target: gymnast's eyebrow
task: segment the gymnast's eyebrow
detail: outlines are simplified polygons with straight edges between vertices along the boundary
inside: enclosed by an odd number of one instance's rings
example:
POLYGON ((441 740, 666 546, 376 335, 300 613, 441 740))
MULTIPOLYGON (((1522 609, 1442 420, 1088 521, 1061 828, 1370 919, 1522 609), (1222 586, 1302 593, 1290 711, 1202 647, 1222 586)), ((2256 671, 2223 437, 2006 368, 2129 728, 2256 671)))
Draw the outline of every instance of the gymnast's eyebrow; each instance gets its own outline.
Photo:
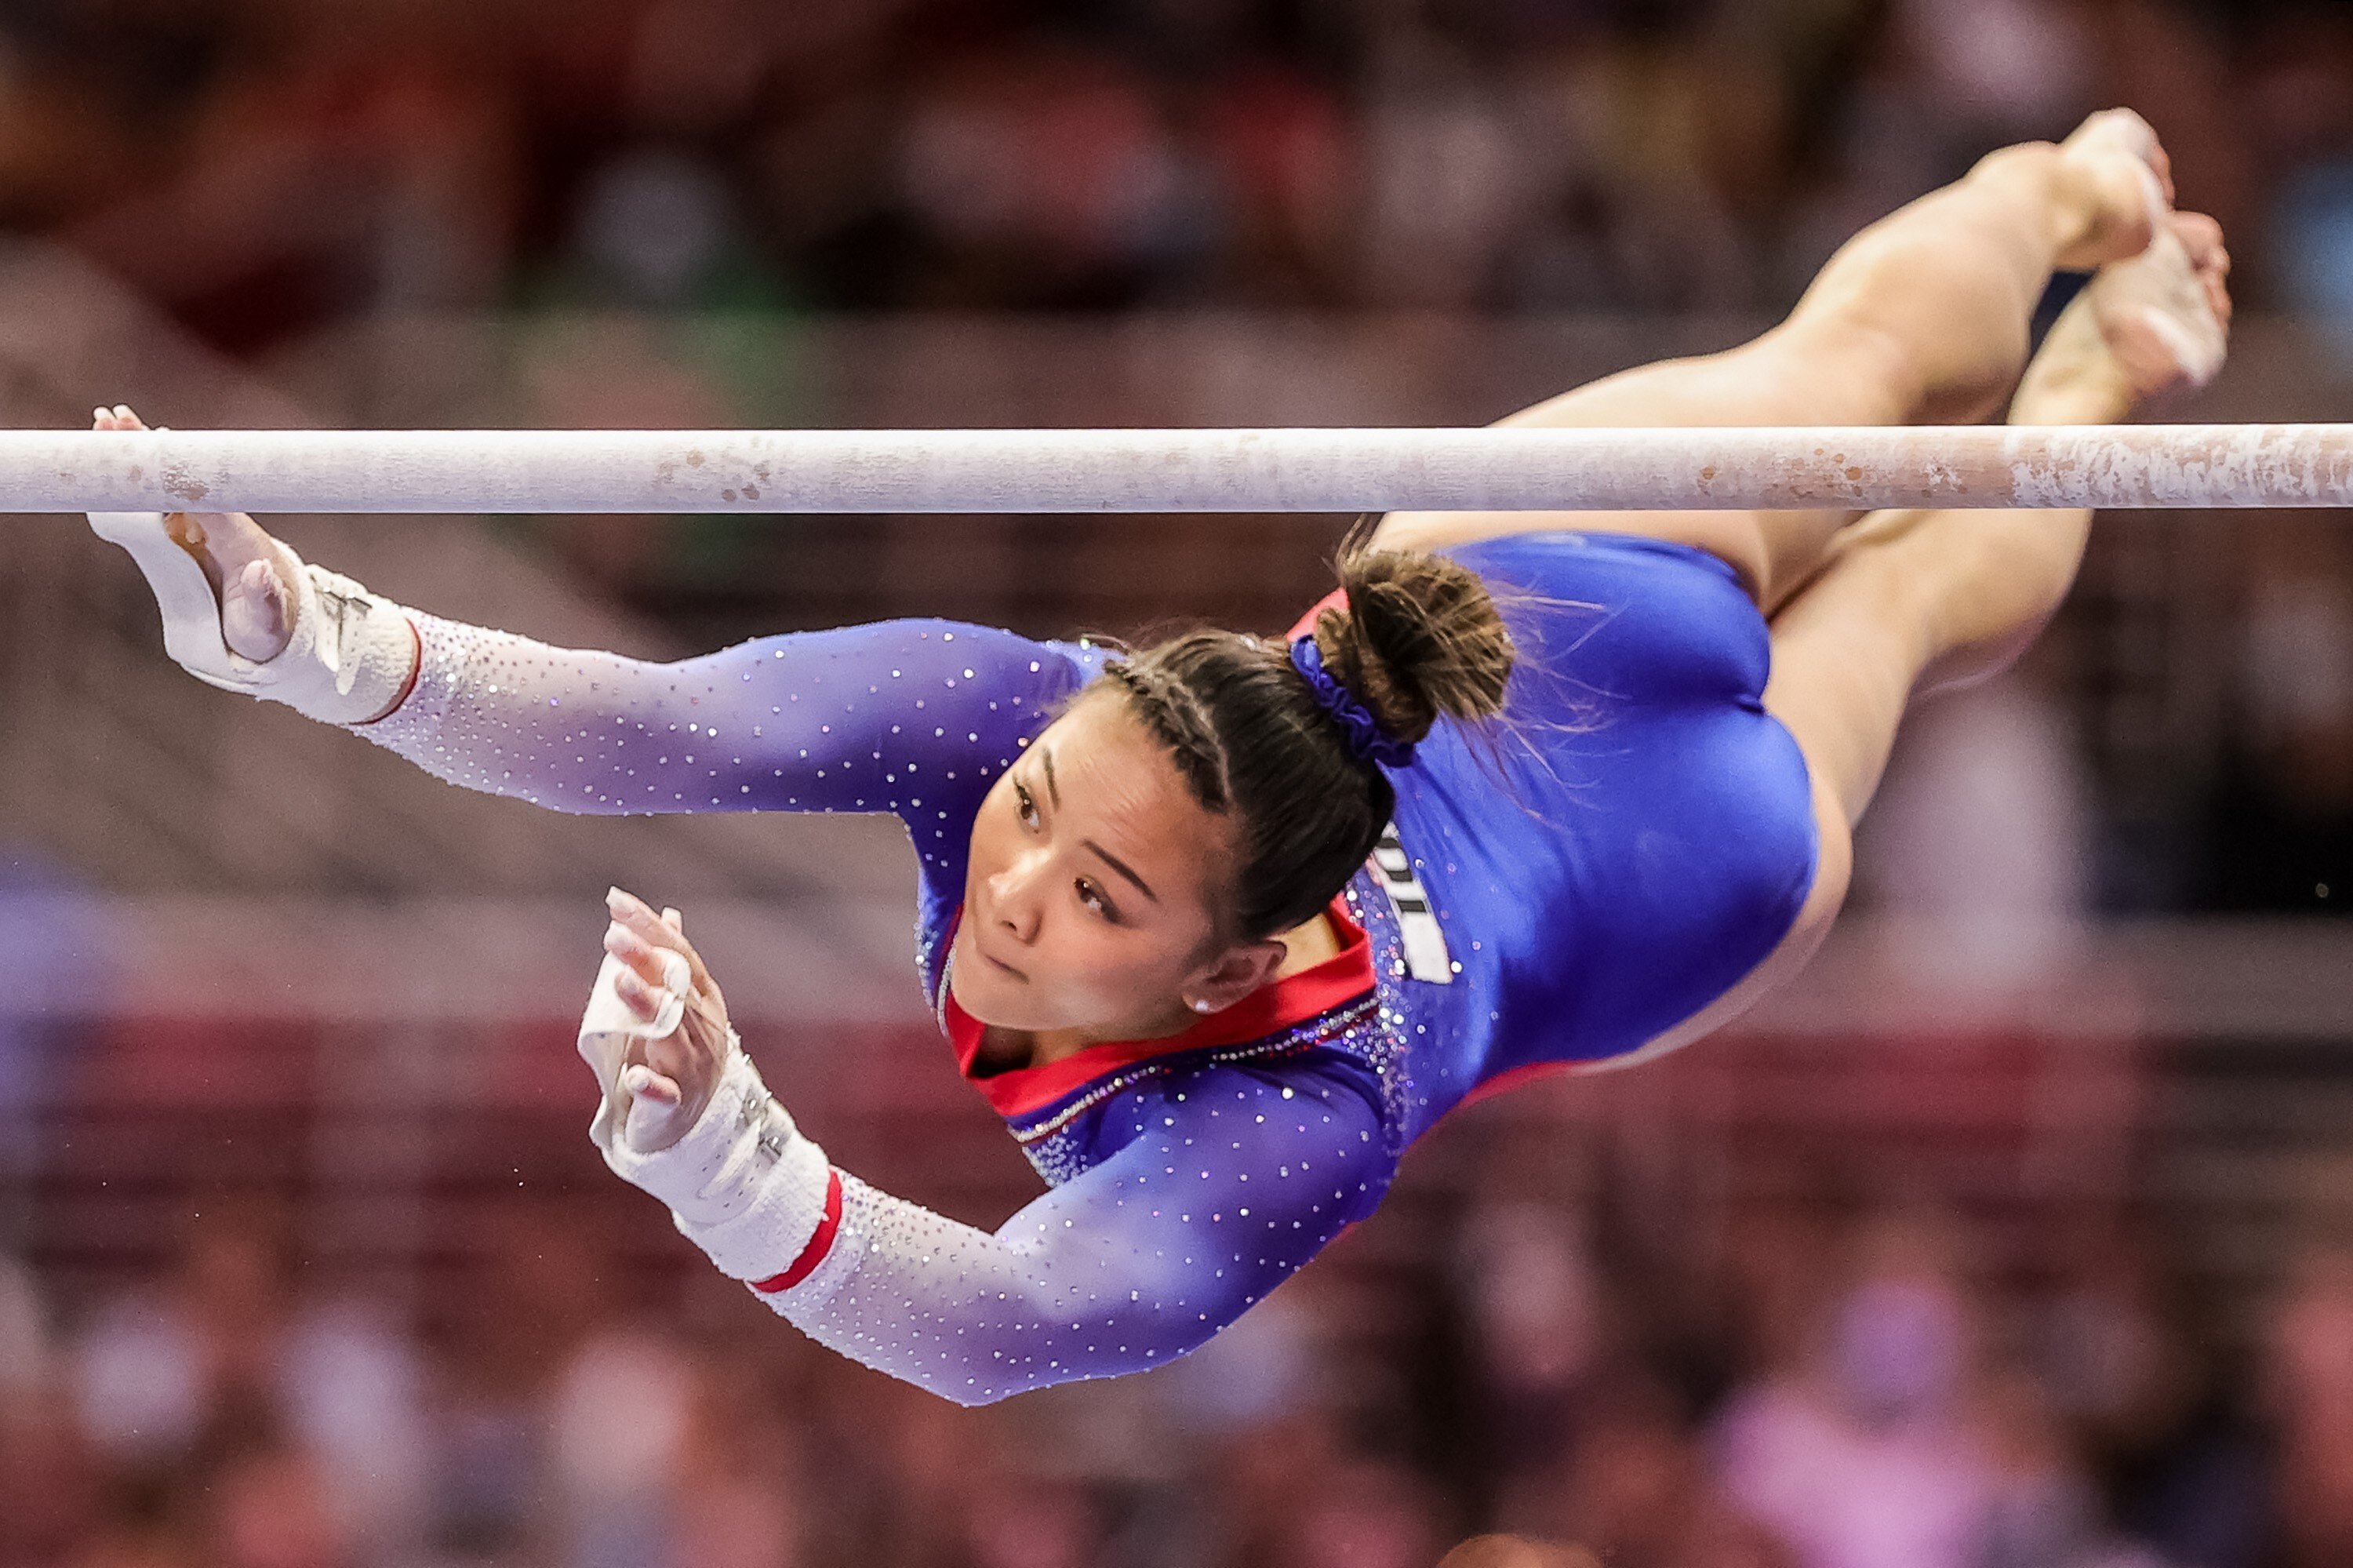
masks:
POLYGON ((1155 904, 1159 901, 1155 893, 1134 870, 1091 840, 1082 840, 1082 846, 1092 850, 1113 869, 1135 885, 1145 896, 1155 904))
MULTIPOLYGON (((1150 900, 1155 904, 1159 902, 1156 893, 1129 866, 1091 840, 1082 840, 1082 846, 1092 851, 1115 871, 1133 884, 1150 900)), ((1040 747, 1039 755, 1045 773, 1049 792, 1054 805, 1059 809, 1060 800, 1050 748, 1040 747)))

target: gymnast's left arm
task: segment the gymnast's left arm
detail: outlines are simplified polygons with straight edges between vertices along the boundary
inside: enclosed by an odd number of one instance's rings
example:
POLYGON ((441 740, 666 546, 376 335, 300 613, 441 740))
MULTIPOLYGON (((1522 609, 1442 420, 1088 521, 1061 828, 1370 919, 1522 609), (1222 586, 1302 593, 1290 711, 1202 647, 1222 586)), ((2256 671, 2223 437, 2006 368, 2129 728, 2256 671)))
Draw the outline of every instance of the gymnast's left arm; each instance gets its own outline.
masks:
POLYGON ((681 1033, 712 1040, 708 1096, 629 1061, 625 1034, 670 1022, 645 1012, 698 986, 674 953, 664 996, 632 1000, 612 990, 614 973, 629 968, 608 954, 581 1036, 607 1098, 591 1129, 611 1169, 670 1206, 678 1229, 807 1335, 849 1357, 960 1404, 979 1404, 1053 1383, 1151 1369, 1198 1347, 1281 1282, 1377 1202, 1394 1167, 1371 1099, 1349 1082, 1306 1068, 1220 1066, 1152 1081, 1124 1105, 1137 1133, 1120 1151, 1029 1203, 992 1234, 878 1191, 835 1167, 769 1092, 733 1034, 681 1033), (674 1129, 683 1110, 695 1118, 682 1135, 674 1129))
MULTIPOLYGON (((923 850, 955 839, 988 779, 1041 724, 1045 711, 1088 678, 1067 651, 992 628, 914 619, 760 638, 667 664, 600 651, 566 649, 406 608, 301 557, 243 514, 92 514, 93 531, 128 550, 155 592, 169 655, 208 684, 290 705, 311 718, 345 726, 452 783, 569 812, 605 814, 755 810, 891 811, 902 817, 923 850)), ((137 429, 135 414, 98 410, 100 429, 137 429)))

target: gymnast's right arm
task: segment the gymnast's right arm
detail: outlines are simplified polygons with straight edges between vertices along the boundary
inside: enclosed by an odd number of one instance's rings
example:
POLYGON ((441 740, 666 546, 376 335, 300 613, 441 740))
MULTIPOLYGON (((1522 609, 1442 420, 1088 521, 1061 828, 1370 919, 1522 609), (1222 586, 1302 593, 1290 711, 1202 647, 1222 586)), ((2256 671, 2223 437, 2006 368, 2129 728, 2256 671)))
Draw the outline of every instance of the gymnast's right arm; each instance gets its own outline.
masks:
POLYGON ((1394 1170, 1372 1094, 1356 1064, 1305 1055, 1265 1067, 1210 1065, 1136 1085, 1115 1115, 1131 1136, 1126 1145, 1030 1203, 989 1233, 874 1189, 835 1166, 765 1086, 672 927, 657 992, 636 976, 649 1013, 634 1012, 619 988, 628 970, 609 943, 579 1038, 605 1094, 590 1131, 612 1171, 669 1205, 678 1229, 805 1334, 847 1356, 962 1404, 980 1404, 1050 1384, 1152 1369, 1201 1346, 1375 1205, 1394 1170), (677 1050, 697 1086, 650 1075, 678 1071, 661 1054, 677 1050))

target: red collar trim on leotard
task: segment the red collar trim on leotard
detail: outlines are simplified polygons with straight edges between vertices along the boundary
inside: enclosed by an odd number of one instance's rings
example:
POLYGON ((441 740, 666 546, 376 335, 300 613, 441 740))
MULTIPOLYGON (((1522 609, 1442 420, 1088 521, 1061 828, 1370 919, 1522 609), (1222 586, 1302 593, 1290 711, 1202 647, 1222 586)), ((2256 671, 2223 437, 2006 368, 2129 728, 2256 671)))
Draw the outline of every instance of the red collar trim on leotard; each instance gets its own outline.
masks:
MULTIPOLYGON (((1154 1040, 1099 1043, 1046 1065, 976 1077, 971 1070, 986 1028, 957 1004, 942 971, 940 1015, 961 1072, 1004 1119, 1022 1118, 1050 1106, 1103 1077, 1149 1058, 1260 1040, 1326 1012, 1369 991, 1375 984, 1369 941, 1364 929, 1348 916, 1344 898, 1336 896, 1324 911, 1342 940, 1339 953, 1259 989, 1231 1007, 1204 1018, 1178 1034, 1154 1040)), ((960 909, 946 939, 952 943, 960 909)))

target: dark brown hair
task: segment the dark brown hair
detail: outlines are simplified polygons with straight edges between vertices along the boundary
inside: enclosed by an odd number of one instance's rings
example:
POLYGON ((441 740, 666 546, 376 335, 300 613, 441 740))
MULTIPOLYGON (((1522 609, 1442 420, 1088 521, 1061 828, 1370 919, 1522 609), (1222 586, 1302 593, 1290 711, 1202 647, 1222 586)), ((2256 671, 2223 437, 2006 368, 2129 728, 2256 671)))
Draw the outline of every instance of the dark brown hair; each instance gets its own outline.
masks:
MULTIPOLYGON (((1105 667, 1135 715, 1171 754, 1194 799, 1206 809, 1234 820, 1237 853, 1221 938, 1257 941, 1293 928, 1320 911, 1370 854, 1395 806, 1394 789, 1380 768, 1352 754, 1341 726, 1322 707, 1284 643, 1206 628, 1178 635, 1105 667)), ((1346 606, 1324 609, 1313 630, 1323 665, 1396 741, 1419 742, 1440 716, 1472 722, 1500 714, 1515 652, 1497 607, 1477 575, 1450 559, 1423 552, 1369 548, 1360 525, 1335 562, 1346 606)))

